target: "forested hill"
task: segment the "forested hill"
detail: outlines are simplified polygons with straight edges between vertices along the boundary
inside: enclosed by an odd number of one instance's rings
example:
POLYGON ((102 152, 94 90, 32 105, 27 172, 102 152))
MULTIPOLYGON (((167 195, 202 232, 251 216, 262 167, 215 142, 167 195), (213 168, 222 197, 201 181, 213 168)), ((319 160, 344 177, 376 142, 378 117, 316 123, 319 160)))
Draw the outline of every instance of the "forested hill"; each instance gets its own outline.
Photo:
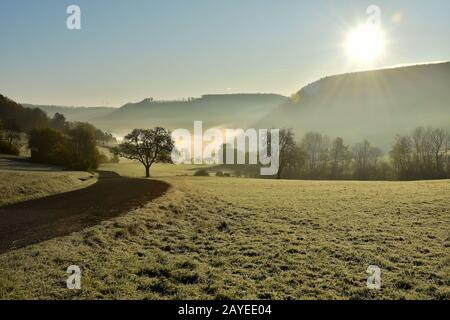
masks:
MULTIPOLYGON (((50 118, 44 111, 39 108, 27 108, 20 104, 0 94, 0 119, 3 128, 11 131, 28 133, 32 130, 38 128, 53 128, 65 132, 71 129, 76 123, 67 121, 64 115, 57 113, 50 118)), ((90 125, 91 128, 95 133, 97 140, 104 141, 114 141, 114 138, 108 133, 96 128, 92 125, 90 125)))

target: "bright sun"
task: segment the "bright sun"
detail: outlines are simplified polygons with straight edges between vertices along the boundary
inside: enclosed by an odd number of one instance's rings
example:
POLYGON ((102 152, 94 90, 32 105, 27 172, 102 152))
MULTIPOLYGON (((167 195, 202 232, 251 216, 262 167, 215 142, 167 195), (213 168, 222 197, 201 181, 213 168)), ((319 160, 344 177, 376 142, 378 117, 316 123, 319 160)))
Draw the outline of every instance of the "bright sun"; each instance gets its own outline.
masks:
POLYGON ((378 27, 370 25, 362 25, 352 31, 347 35, 345 45, 347 52, 350 57, 354 62, 367 64, 372 62, 378 58, 383 54, 385 46, 385 37, 381 29, 378 27))

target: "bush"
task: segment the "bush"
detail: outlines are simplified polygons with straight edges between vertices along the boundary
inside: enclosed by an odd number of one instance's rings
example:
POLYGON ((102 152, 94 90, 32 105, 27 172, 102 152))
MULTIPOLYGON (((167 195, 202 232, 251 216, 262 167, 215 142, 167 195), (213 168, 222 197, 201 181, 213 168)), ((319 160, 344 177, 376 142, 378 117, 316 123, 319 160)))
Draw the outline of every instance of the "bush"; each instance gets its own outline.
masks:
POLYGON ((202 169, 197 171, 194 173, 194 176, 209 176, 209 172, 206 170, 202 169))
POLYGON ((219 177, 223 177, 224 176, 223 172, 219 171, 217 173, 216 171, 216 176, 219 177))
POLYGON ((231 176, 230 173, 224 173, 223 176, 226 177, 230 177, 231 176))
POLYGON ((31 150, 31 157, 32 161, 49 164, 60 165, 67 165, 71 158, 71 157, 67 140, 61 132, 55 129, 46 128, 44 129, 33 129, 29 135, 29 147, 31 150))
POLYGON ((19 155, 20 151, 20 149, 17 145, 13 144, 10 143, 6 141, 0 140, 0 153, 2 154, 15 155, 19 155))
POLYGON ((98 158, 98 162, 101 163, 109 163, 110 160, 109 159, 104 153, 100 153, 98 158))
POLYGON ((110 163, 119 163, 120 159, 118 155, 116 154, 114 154, 110 159, 110 163))
POLYGON ((114 155, 110 158, 106 157, 108 156, 103 153, 100 153, 98 158, 98 162, 99 164, 104 163, 119 163, 119 159, 118 155, 114 155))
POLYGON ((91 125, 83 123, 79 123, 76 127, 70 130, 69 134, 70 138, 69 141, 69 145, 71 157, 71 162, 69 162, 69 167, 73 169, 80 170, 84 171, 92 169, 97 169, 99 162, 100 154, 96 146, 95 128, 91 125))
POLYGON ((90 127, 80 124, 70 130, 68 137, 58 130, 50 128, 40 129, 35 129, 30 132, 29 139, 29 146, 31 150, 31 159, 36 162, 50 164, 65 166, 71 169, 84 171, 97 168, 98 166, 100 155, 96 147, 95 133, 90 127))
POLYGON ((92 169, 91 163, 89 160, 77 159, 79 160, 72 161, 70 162, 68 167, 73 170, 80 171, 86 171, 92 169))

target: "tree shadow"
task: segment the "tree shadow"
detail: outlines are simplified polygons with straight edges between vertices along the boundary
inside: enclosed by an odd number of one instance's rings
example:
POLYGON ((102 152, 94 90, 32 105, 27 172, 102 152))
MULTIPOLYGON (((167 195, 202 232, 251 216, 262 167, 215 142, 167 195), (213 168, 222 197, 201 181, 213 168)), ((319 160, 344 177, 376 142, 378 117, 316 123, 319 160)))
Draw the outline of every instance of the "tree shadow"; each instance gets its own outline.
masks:
POLYGON ((99 171, 99 179, 97 183, 86 188, 82 189, 0 207, 0 253, 1 253, 50 239, 67 235, 98 224, 103 221, 122 215, 132 210, 143 206, 166 193, 171 186, 163 181, 123 177, 114 172, 104 171, 99 171))

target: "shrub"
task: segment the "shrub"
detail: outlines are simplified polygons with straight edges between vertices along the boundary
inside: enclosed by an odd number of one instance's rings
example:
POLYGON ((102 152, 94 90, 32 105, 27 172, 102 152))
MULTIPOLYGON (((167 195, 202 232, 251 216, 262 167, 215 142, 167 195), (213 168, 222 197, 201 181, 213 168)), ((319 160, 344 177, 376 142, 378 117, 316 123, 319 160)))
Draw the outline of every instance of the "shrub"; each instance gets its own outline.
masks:
POLYGON ((120 159, 118 155, 117 154, 113 154, 113 155, 110 159, 110 163, 119 163, 120 159))
POLYGON ((93 127, 89 124, 79 123, 76 127, 70 130, 69 135, 70 136, 69 143, 69 147, 71 156, 71 160, 69 163, 69 167, 73 169, 80 170, 84 170, 97 169, 99 162, 100 154, 96 146, 96 142, 95 131, 93 127))
POLYGON ((101 163, 109 163, 109 159, 104 153, 100 153, 98 158, 98 162, 101 163))
POLYGON ((230 173, 224 173, 223 176, 226 177, 230 177, 231 176, 230 173))
POLYGON ((119 159, 118 155, 114 155, 110 158, 106 157, 108 156, 103 153, 100 153, 98 158, 98 162, 99 164, 104 163, 119 163, 119 159))
POLYGON ((194 173, 194 176, 209 176, 209 172, 206 170, 202 169, 197 171, 194 173))
POLYGON ((71 169, 84 171, 97 168, 98 166, 100 155, 96 147, 95 132, 89 127, 83 124, 79 124, 69 132, 69 137, 65 136, 62 132, 52 128, 36 129, 32 130, 29 135, 29 146, 31 150, 31 160, 37 162, 64 166, 71 169))
POLYGON ((31 157, 32 161, 57 165, 67 165, 71 157, 68 146, 67 140, 61 132, 55 129, 47 128, 42 129, 33 129, 29 135, 29 147, 31 150, 31 157))
POLYGON ((78 171, 88 171, 86 170, 95 169, 91 166, 91 162, 89 160, 83 159, 79 159, 77 160, 71 161, 68 166, 70 169, 78 171))
POLYGON ((2 154, 15 155, 19 155, 20 151, 20 148, 16 145, 3 140, 0 140, 0 153, 2 154))
POLYGON ((219 171, 217 173, 216 171, 216 176, 219 177, 223 177, 224 176, 223 172, 219 171))

